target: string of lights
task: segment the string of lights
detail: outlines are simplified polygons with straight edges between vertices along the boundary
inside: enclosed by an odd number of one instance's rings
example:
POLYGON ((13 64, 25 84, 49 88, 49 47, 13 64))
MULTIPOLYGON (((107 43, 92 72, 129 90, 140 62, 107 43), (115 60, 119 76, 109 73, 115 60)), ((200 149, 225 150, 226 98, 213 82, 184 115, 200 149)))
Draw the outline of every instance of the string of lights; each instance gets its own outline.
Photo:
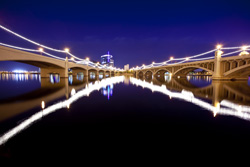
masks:
POLYGON ((170 59, 166 61, 158 63, 152 62, 152 64, 147 65, 137 66, 135 69, 134 67, 131 69, 136 70, 145 69, 155 67, 165 66, 170 65, 174 65, 182 63, 189 62, 205 60, 214 59, 214 56, 207 57, 202 57, 202 56, 212 53, 219 50, 222 50, 227 49, 225 50, 234 49, 241 49, 236 51, 235 51, 224 54, 222 53, 222 57, 230 55, 241 52, 241 53, 244 52, 247 54, 249 54, 250 53, 246 52, 250 46, 236 47, 230 47, 222 48, 222 46, 221 45, 217 45, 217 48, 213 50, 212 50, 199 54, 187 57, 180 58, 176 58, 170 57, 170 59), (203 58, 197 58, 200 57, 201 57, 203 58), (170 63, 173 62, 175 63, 170 63))
POLYGON ((0 28, 22 39, 36 45, 40 47, 39 50, 30 49, 24 48, 19 47, 6 44, 2 43, 0 43, 0 45, 17 49, 26 51, 35 52, 41 52, 51 57, 56 58, 62 60, 66 60, 64 59, 59 57, 48 53, 44 51, 43 50, 43 49, 47 49, 53 51, 63 53, 65 53, 71 56, 72 58, 68 60, 79 64, 84 64, 90 66, 103 69, 109 69, 113 70, 122 71, 122 69, 114 67, 110 67, 104 66, 98 63, 95 63, 91 61, 88 59, 83 59, 76 56, 69 52, 69 48, 65 48, 64 50, 55 49, 44 45, 29 39, 19 34, 14 32, 7 28, 1 25, 0 24, 0 28), (79 61, 76 61, 77 59, 79 61), (75 58, 76 60, 74 60, 75 58))
MULTIPOLYGON (((191 56, 180 58, 176 58, 170 57, 170 59, 166 61, 158 63, 153 62, 152 64, 148 65, 137 66, 136 68, 131 68, 134 70, 149 68, 169 65, 173 65, 188 62, 204 60, 212 59, 214 57, 197 58, 211 53, 220 50, 221 50, 241 49, 236 51, 224 54, 221 56, 226 56, 237 53, 243 51, 247 51, 250 46, 250 45, 245 46, 241 47, 222 47, 222 45, 217 45, 216 49, 215 49, 202 53, 191 56), (173 62, 175 63, 170 63, 173 62)), ((1 25, 0 24, 0 28, 22 39, 41 47, 39 50, 46 54, 46 55, 63 60, 57 56, 55 56, 43 51, 43 48, 53 51, 62 53, 66 53, 72 57, 71 61, 75 62, 75 63, 88 65, 93 67, 109 69, 122 70, 116 68, 103 66, 98 63, 95 63, 91 61, 84 59, 78 57, 69 52, 69 51, 68 47, 63 50, 56 49, 46 46, 34 41, 27 38, 19 34, 14 32, 7 28, 1 25)), ((38 52, 33 49, 30 49, 12 46, 12 48, 28 51, 35 52, 38 52)), ((5 45, 3 46, 11 47, 11 45, 0 43, 0 45, 5 45)))

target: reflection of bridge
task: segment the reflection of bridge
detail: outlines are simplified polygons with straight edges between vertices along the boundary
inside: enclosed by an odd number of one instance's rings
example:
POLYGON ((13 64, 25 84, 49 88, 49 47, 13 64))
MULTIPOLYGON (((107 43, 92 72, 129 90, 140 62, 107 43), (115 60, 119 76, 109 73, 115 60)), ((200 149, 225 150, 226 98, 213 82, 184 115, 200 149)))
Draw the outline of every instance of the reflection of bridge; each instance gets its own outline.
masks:
MULTIPOLYGON (((89 82, 87 77, 80 81, 75 78, 74 78, 72 83, 70 85, 68 79, 64 78, 60 82, 52 84, 49 78, 41 78, 41 87, 31 92, 15 97, 5 100, 1 100, 0 103, 0 122, 7 119, 25 112, 36 107, 40 107, 41 106, 41 102, 44 101, 46 105, 47 104, 61 98, 66 98, 68 99, 72 93, 70 92, 76 92, 86 87, 87 84, 91 82, 91 79, 89 82)), ((96 80, 92 80, 93 82, 96 80)))
POLYGON ((159 78, 155 78, 151 79, 147 79, 144 81, 151 83, 151 81, 154 85, 158 85, 160 86, 165 85, 167 89, 173 91, 177 92, 181 92, 183 90, 189 91, 193 93, 196 97, 199 97, 203 99, 207 99, 212 100, 213 105, 217 102, 221 102, 223 100, 228 100, 238 104, 245 105, 249 105, 250 103, 250 88, 248 85, 247 81, 217 81, 213 80, 211 84, 204 87, 197 87, 191 84, 187 79, 188 78, 170 78, 172 79, 168 81, 157 79, 159 78))
MULTIPOLYGON (((69 108, 72 103, 76 101, 80 98, 84 96, 88 96, 91 92, 95 91, 107 86, 107 85, 119 83, 124 81, 124 77, 122 76, 118 76, 120 77, 113 77, 101 80, 102 81, 96 81, 93 83, 85 84, 88 82, 83 82, 82 84, 76 83, 79 86, 75 86, 75 84, 71 88, 67 83, 69 82, 64 82, 66 83, 65 88, 60 91, 53 93, 48 97, 49 96, 39 97, 37 100, 33 101, 28 101, 23 103, 18 106, 23 107, 31 102, 37 102, 42 108, 43 109, 39 111, 23 121, 15 127, 11 129, 1 136, 0 137, 0 145, 4 144, 6 142, 11 138, 29 126, 43 117, 44 117, 62 108, 69 108), (66 94, 66 98, 67 97, 69 92, 71 93, 70 97, 65 100, 63 100, 48 106, 43 106, 42 100, 43 101, 49 100, 51 101, 62 96, 66 94), (76 90, 80 89, 78 92, 76 90), (53 95, 55 99, 52 98, 53 95)), ((44 86, 47 87, 47 86, 51 87, 51 84, 46 84, 48 83, 45 79, 44 82, 44 86)), ((58 87, 61 87, 60 83, 58 87)), ((21 107, 20 110, 22 110, 21 107)), ((2 109, 1 112, 2 114, 2 109)))
POLYGON ((163 63, 167 65, 157 66, 150 65, 147 69, 144 65, 141 69, 135 69, 135 73, 136 77, 148 76, 152 75, 158 77, 165 76, 163 75, 167 72, 173 77, 179 78, 184 77, 186 77, 188 73, 192 71, 197 69, 201 69, 206 71, 212 74, 212 79, 221 80, 240 79, 244 79, 244 80, 248 79, 248 78, 250 74, 250 57, 248 53, 246 52, 242 52, 247 54, 242 54, 242 53, 238 56, 225 57, 223 58, 221 57, 223 52, 219 50, 218 49, 215 53, 215 59, 203 60, 199 61, 189 62, 188 63, 189 59, 186 59, 186 63, 178 63, 168 64, 168 66, 165 62, 163 63))
MULTIPOLYGON (((223 82, 213 81, 211 85, 199 88, 191 84, 186 79, 172 79, 164 82, 157 79, 141 80, 134 78, 130 78, 130 83, 137 85, 168 95, 171 98, 176 98, 187 101, 213 112, 214 115, 219 114, 235 116, 243 119, 250 120, 250 107, 248 106, 250 101, 250 88, 247 84, 247 82, 223 82), (212 100, 212 104, 208 102, 204 99, 212 100), (239 100, 243 102, 242 104, 238 104, 239 100), (202 97, 202 99, 195 98, 197 97, 195 96, 202 97), (241 105, 245 103, 248 105, 241 105)), ((100 89, 108 85, 123 82, 125 78, 122 76, 118 77, 114 77, 90 83, 86 80, 79 81, 77 80, 70 85, 67 79, 63 79, 60 83, 52 85, 47 78, 42 80, 41 85, 41 89, 46 90, 52 90, 50 93, 41 95, 35 98, 30 98, 14 105, 10 102, 0 104, 0 108, 2 116, 0 117, 6 119, 35 107, 42 107, 42 110, 36 113, 28 118, 12 129, 8 131, 0 137, 0 145, 6 142, 12 137, 29 126, 36 121, 49 114, 61 108, 69 108, 71 104, 83 96, 87 96, 92 92, 100 89), (66 99, 50 105, 52 102, 66 96, 66 99), (14 111, 18 111, 18 113, 8 113, 13 110, 14 111), (45 106, 41 105, 44 100, 45 106), (7 103, 8 108, 5 108, 7 103)), ((31 94, 37 94, 38 89, 31 94)), ((23 95, 19 97, 23 100, 23 95)))
MULTIPOLYGON (((181 92, 171 91, 168 86, 155 84, 152 82, 147 82, 147 81, 134 78, 130 78, 130 82, 133 84, 140 86, 144 88, 147 88, 152 90, 152 92, 159 92, 167 95, 171 98, 175 98, 187 101, 192 103, 212 112, 213 112, 214 116, 217 114, 228 115, 235 116, 243 119, 250 120, 250 108, 249 103, 250 99, 250 95, 248 94, 243 95, 243 93, 239 93, 236 89, 235 91, 234 88, 230 88, 230 90, 225 90, 227 89, 229 85, 224 86, 220 84, 222 83, 217 81, 213 83, 211 84, 213 85, 200 89, 205 92, 210 89, 214 90, 213 91, 212 96, 212 104, 208 102, 207 101, 207 100, 200 99, 195 97, 195 91, 193 92, 182 89, 181 92), (236 101, 236 102, 232 99, 230 94, 234 94, 234 95, 239 97, 237 98, 233 98, 237 100, 239 98, 244 98, 248 101, 247 105, 241 105, 236 103, 239 101, 236 101), (225 99, 221 99, 222 96, 226 97, 225 98, 225 99), (230 100, 230 101, 226 99, 229 98, 230 100), (223 88, 224 90, 220 89, 223 88)), ((178 89, 179 89, 180 83, 173 81, 172 88, 173 89, 177 88, 178 89)), ((159 84, 161 82, 155 81, 159 84)), ((248 92, 250 89, 248 85, 248 87, 248 92)), ((200 92, 198 92, 198 95, 200 95, 200 92)))
POLYGON ((28 52, 22 51, 15 49, 2 46, 0 46, 0 61, 13 61, 20 62, 32 65, 40 68, 41 77, 49 77, 50 74, 59 74, 61 78, 62 77, 68 77, 68 69, 72 69, 72 73, 75 77, 78 74, 82 74, 85 76, 90 76, 92 72, 92 75, 93 73, 96 79, 101 73, 104 76, 108 76, 115 75, 115 73, 118 73, 118 70, 101 68, 98 65, 98 64, 94 67, 90 66, 86 64, 81 64, 73 62, 68 61, 67 57, 65 60, 48 57, 28 52))

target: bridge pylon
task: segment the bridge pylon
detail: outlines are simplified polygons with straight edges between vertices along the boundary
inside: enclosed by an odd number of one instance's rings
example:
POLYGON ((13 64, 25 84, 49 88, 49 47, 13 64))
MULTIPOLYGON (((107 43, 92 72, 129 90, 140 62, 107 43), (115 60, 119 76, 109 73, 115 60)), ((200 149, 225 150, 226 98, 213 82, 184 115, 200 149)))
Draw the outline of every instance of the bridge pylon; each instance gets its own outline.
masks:
POLYGON ((220 50, 215 51, 214 67, 214 72, 212 76, 213 81, 214 80, 218 80, 222 79, 223 75, 222 77, 222 71, 221 67, 222 69, 221 60, 221 56, 223 52, 219 49, 220 50))

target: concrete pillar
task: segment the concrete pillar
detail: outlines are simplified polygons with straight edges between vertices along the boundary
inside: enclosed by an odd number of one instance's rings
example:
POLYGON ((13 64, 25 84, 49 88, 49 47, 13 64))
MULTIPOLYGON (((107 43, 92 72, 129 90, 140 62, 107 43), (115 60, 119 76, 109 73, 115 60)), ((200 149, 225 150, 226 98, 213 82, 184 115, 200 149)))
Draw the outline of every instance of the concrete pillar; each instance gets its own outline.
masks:
POLYGON ((214 67, 214 73, 212 77, 212 79, 222 79, 222 75, 221 64, 221 54, 224 53, 220 50, 218 50, 215 52, 214 67))
POLYGON ((234 62, 230 61, 230 70, 232 70, 233 63, 232 65, 232 63, 234 62))
POLYGON ((99 80, 99 71, 97 71, 96 74, 96 79, 99 80))
POLYGON ((66 57, 65 62, 65 75, 61 77, 65 77, 68 78, 68 57, 66 57))

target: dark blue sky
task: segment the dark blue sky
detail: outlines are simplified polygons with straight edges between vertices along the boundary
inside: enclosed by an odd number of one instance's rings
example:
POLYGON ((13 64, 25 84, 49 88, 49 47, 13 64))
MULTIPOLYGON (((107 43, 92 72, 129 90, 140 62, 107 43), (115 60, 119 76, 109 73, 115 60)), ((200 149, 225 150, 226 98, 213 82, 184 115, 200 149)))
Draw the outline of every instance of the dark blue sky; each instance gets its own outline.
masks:
MULTIPOLYGON (((170 56, 179 57, 184 57, 214 49, 216 44, 221 43, 226 46, 240 46, 244 44, 250 44, 250 1, 245 0, 231 1, 211 1, 180 1, 154 0, 150 1, 122 0, 102 0, 62 1, 18 1, 0 0, 0 24, 26 37, 43 44, 55 48, 62 49, 67 46, 69 47, 72 53, 82 58, 88 57, 92 60, 100 61, 100 56, 110 51, 115 60, 115 66, 121 67, 125 64, 130 64, 130 67, 143 64, 150 64, 152 61, 159 62, 169 59, 170 56)), ((0 42, 6 43, 18 46, 27 47, 36 49, 38 47, 23 41, 0 29, 0 42)), ((6 69, 9 70, 16 69, 17 65, 9 63, 0 63, 0 70, 6 69)), ((29 70, 34 69, 23 65, 22 68, 29 70)), ((55 55, 66 56, 55 53, 55 55)))

